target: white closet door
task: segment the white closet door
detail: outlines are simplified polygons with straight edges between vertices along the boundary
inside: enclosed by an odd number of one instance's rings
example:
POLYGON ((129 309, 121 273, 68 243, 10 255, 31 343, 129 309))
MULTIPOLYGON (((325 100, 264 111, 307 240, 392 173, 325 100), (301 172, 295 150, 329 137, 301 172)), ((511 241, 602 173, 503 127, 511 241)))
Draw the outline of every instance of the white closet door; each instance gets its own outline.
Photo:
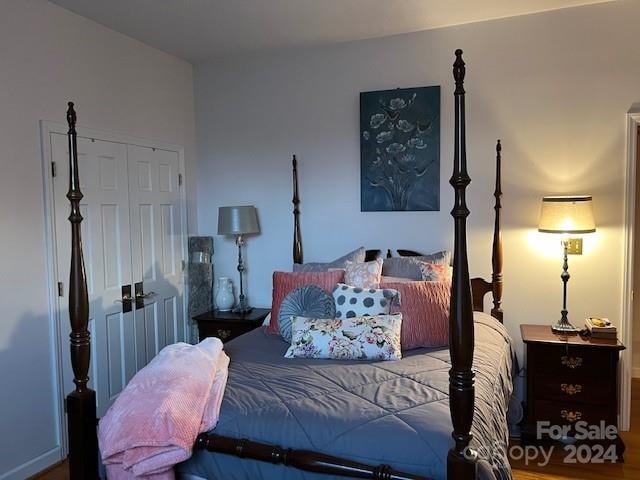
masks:
MULTIPOLYGON (((82 193, 81 212, 83 216, 82 235, 90 305, 90 329, 92 337, 90 384, 96 390, 98 415, 102 416, 135 373, 144 367, 165 345, 185 340, 185 331, 182 259, 182 224, 180 203, 179 156, 177 152, 78 137, 79 173, 82 193), (136 283, 140 283, 147 297, 137 302, 130 302, 130 311, 122 301, 122 286, 129 286, 134 297, 136 283)), ((73 390, 73 375, 67 348, 70 329, 68 311, 68 286, 70 255, 70 225, 68 221, 70 206, 66 194, 69 186, 67 135, 50 133, 52 160, 57 166, 57 174, 53 179, 58 276, 63 285, 58 307, 63 347, 63 376, 65 393, 73 390)))
POLYGON ((185 321, 183 308, 182 253, 181 239, 183 234, 180 205, 179 158, 177 152, 127 145, 131 228, 132 272, 134 284, 141 282, 146 296, 143 308, 135 310, 136 348, 136 358, 139 366, 146 365, 165 345, 185 340, 185 321))
MULTIPOLYGON (((134 312, 124 313, 120 300, 122 295, 121 286, 131 283, 131 263, 128 181, 126 148, 125 144, 78 138, 78 158, 81 187, 84 197, 81 203, 83 247, 90 306, 90 319, 89 326, 92 336, 90 383, 97 393, 98 415, 103 415, 136 371, 134 344, 134 312)), ((67 344, 70 330, 68 312, 68 286, 70 255, 70 226, 68 219, 70 208, 66 195, 69 183, 67 137, 53 132, 50 136, 52 156, 57 168, 57 174, 53 179, 58 270, 63 294, 59 299, 59 318, 63 344, 67 344)), ((73 377, 67 348, 63 357, 63 374, 65 393, 73 389, 73 377)))

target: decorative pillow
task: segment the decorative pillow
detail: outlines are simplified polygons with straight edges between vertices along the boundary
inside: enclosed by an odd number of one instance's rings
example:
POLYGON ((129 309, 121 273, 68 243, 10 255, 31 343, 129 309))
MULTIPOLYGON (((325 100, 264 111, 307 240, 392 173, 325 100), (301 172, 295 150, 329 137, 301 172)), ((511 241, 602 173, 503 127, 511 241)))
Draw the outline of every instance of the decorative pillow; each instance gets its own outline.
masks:
POLYGON ((401 337, 402 349, 407 350, 422 347, 434 347, 448 345, 451 282, 413 281, 411 282, 395 282, 381 283, 381 287, 398 291, 402 299, 402 305, 398 308, 392 308, 391 313, 402 312, 403 318, 401 337))
POLYGON ((343 360, 396 360, 401 358, 400 334, 402 321, 402 314, 340 319, 316 319, 294 316, 292 323, 292 343, 285 354, 285 358, 319 358, 343 360))
POLYGON ((291 343, 291 320, 293 316, 302 316, 312 318, 335 318, 335 304, 332 296, 316 285, 306 285, 293 290, 285 297, 280 306, 278 322, 280 334, 285 341, 291 343))
POLYGON ((403 257, 393 257, 384 259, 383 266, 382 275, 387 276, 405 278, 413 280, 422 280, 422 275, 419 268, 415 262, 417 260, 431 263, 448 265, 451 260, 451 252, 447 251, 443 251, 425 256, 403 257))
POLYGON ((335 318, 352 318, 362 316, 366 316, 385 315, 390 313, 392 305, 399 305, 400 299, 397 290, 387 289, 365 289, 358 287, 353 287, 341 283, 335 286, 333 293, 336 309, 335 318))
POLYGON ((414 260, 420 270, 423 281, 434 281, 438 282, 451 281, 452 277, 452 267, 447 264, 439 264, 426 262, 418 260, 414 260))
POLYGON ((365 288, 369 289, 374 288, 378 288, 380 282, 382 270, 382 259, 378 259, 368 262, 360 263, 346 262, 344 282, 345 283, 351 286, 365 288))
POLYGON ((304 285, 316 285, 323 289, 326 293, 331 293, 336 284, 342 282, 344 277, 344 270, 328 272, 273 272, 273 279, 271 320, 267 329, 267 333, 272 334, 279 334, 278 322, 280 306, 285 297, 293 290, 304 285))
POLYGON ((332 268, 345 268, 347 262, 350 261, 356 263, 362 263, 365 259, 366 251, 364 247, 361 247, 337 259, 330 262, 315 262, 303 264, 293 264, 293 272, 325 272, 332 268))

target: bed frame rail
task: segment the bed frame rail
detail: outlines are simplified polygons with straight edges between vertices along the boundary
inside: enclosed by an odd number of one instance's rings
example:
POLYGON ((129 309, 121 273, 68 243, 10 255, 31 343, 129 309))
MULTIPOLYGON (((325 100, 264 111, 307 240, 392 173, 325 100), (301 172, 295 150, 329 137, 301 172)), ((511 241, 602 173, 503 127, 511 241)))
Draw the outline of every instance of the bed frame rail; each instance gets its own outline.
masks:
POLYGON ((266 462, 288 466, 311 472, 329 474, 352 478, 361 478, 377 480, 430 480, 430 478, 397 471, 386 465, 379 465, 374 467, 353 461, 306 450, 285 449, 279 446, 223 436, 215 434, 201 434, 197 439, 194 449, 205 449, 209 451, 228 454, 243 458, 249 458, 266 462))

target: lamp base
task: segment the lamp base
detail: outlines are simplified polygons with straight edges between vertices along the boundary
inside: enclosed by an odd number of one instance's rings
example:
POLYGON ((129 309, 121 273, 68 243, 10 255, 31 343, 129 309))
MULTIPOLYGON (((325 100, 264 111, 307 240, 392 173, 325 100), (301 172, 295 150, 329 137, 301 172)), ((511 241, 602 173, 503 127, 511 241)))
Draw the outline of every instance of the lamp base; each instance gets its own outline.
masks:
POLYGON ((553 332, 559 334, 568 334, 577 333, 580 331, 566 320, 561 320, 551 327, 553 332))
POLYGON ((245 300, 244 295, 241 295, 241 297, 238 304, 233 308, 232 312, 238 314, 243 315, 249 313, 253 310, 253 307, 249 306, 247 302, 245 300))

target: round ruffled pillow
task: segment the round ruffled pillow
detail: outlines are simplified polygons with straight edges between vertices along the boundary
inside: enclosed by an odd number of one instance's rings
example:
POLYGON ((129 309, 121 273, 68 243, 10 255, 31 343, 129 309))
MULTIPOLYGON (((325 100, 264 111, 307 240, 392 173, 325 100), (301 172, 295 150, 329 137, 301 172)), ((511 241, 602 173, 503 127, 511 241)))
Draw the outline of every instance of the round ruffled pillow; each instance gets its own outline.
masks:
POLYGON ((291 325, 293 316, 302 316, 310 318, 325 319, 334 319, 336 311, 333 296, 328 294, 321 288, 315 285, 305 285, 291 291, 281 303, 278 317, 278 321, 280 334, 284 340, 290 343, 292 335, 291 325))

